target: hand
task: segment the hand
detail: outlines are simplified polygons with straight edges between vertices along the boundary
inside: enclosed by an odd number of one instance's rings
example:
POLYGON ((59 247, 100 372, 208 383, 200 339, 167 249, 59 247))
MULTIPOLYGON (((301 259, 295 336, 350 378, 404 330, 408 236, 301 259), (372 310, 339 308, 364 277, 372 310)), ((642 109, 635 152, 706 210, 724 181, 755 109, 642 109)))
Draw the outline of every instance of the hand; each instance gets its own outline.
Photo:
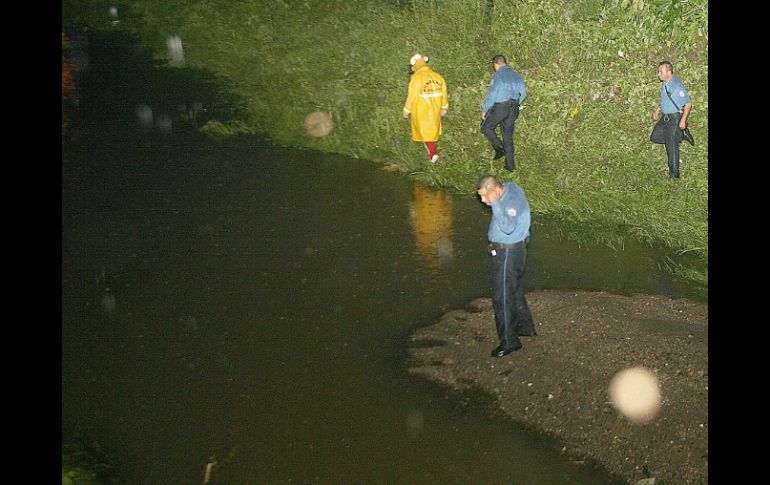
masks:
POLYGON ((408 119, 409 118, 409 114, 405 113, 403 113, 403 117, 404 119, 408 119))
POLYGON ((687 128, 687 124, 686 119, 681 119, 679 123, 679 128, 683 130, 687 128))
POLYGON ((656 121, 659 119, 660 109, 660 107, 658 107, 654 112, 653 116, 653 120, 656 121))
POLYGON ((448 111, 443 109, 440 111, 440 115, 441 117, 445 117, 447 115, 448 111))
POLYGON ((485 112, 481 112, 481 119, 484 120, 485 120, 486 114, 485 112))

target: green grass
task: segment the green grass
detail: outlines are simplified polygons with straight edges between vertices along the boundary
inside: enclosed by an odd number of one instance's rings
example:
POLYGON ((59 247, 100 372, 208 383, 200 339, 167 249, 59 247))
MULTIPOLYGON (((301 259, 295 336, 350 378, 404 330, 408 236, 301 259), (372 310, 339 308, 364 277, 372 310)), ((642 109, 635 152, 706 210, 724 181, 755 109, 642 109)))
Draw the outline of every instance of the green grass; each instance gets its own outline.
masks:
POLYGON ((90 439, 81 434, 67 437, 66 443, 62 443, 62 485, 116 485, 123 482, 116 469, 110 462, 108 457, 109 451, 104 450, 98 441, 90 439))
MULTIPOLYGON (((182 38, 187 66, 205 69, 229 80, 233 93, 245 99, 246 113, 236 123, 223 119, 218 132, 267 133, 276 143, 310 148, 373 160, 426 183, 472 194, 479 175, 490 172, 521 184, 536 213, 591 227, 624 227, 630 236, 692 255, 705 268, 708 263, 708 30, 706 1, 676 0, 518 0, 412 0, 407 2, 379 0, 191 1, 170 4, 145 0, 136 0, 118 28, 135 31, 159 57, 165 56, 165 39, 173 34, 182 38), (499 52, 507 55, 510 65, 524 75, 529 93, 516 127, 517 172, 510 174, 492 159, 492 151, 479 129, 479 111, 491 77, 491 57, 499 52), (425 163, 423 147, 410 139, 408 123, 400 116, 408 82, 408 58, 416 51, 431 56, 431 67, 447 79, 451 106, 439 144, 440 162, 435 166, 425 163), (682 144, 682 179, 668 181, 664 147, 649 142, 653 112, 659 100, 658 61, 670 59, 694 101, 689 125, 698 145, 682 144), (310 111, 329 111, 337 125, 332 135, 312 139, 303 132, 302 121, 310 111)), ((109 5, 94 7, 92 3, 66 2, 63 17, 73 22, 102 22, 109 5)), ((707 281, 707 272, 678 269, 678 273, 699 281, 707 281)), ((618 238, 612 230, 604 238, 609 245, 618 238)))

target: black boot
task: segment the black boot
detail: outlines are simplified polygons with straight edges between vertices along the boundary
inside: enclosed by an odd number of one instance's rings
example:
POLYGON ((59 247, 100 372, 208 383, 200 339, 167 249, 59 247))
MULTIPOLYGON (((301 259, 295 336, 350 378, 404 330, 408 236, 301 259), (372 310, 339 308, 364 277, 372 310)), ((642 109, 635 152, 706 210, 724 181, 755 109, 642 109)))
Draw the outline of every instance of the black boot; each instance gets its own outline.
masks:
POLYGON ((502 343, 497 347, 491 351, 491 357, 496 358, 502 357, 514 351, 520 350, 523 346, 520 341, 516 340, 516 341, 512 343, 510 347, 505 347, 502 343))

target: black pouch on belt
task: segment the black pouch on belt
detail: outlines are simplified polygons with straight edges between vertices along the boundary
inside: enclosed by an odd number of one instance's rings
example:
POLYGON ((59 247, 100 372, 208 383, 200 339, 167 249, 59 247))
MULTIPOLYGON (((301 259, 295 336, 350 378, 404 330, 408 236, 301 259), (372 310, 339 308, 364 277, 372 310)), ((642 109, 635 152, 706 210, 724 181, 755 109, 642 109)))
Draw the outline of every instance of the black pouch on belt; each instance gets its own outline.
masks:
POLYGON ((695 145, 695 141, 693 136, 692 135, 689 130, 689 128, 683 128, 685 129, 681 130, 682 138, 683 139, 685 140, 693 146, 695 145))

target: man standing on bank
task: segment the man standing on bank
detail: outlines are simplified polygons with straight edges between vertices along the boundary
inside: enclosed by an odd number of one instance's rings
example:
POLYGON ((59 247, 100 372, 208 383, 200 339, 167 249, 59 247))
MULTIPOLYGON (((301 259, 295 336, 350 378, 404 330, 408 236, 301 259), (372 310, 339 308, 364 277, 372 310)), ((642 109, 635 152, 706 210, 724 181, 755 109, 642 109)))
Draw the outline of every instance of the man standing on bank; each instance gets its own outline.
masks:
POLYGON ((495 151, 494 159, 496 160, 505 156, 505 166, 510 172, 515 169, 513 136, 516 120, 519 114, 519 107, 526 97, 527 93, 525 84, 521 75, 507 66, 506 58, 502 55, 496 55, 493 60, 494 73, 485 99, 483 103, 481 115, 482 120, 481 131, 488 140, 495 151), (496 129, 499 124, 502 134, 502 140, 497 136, 496 129))
POLYGON ((434 71, 427 65, 429 57, 417 53, 410 60, 412 75, 408 88, 408 94, 403 109, 403 117, 408 119, 411 115, 411 134, 414 141, 423 142, 430 163, 436 163, 438 159, 437 148, 437 141, 442 132, 442 119, 448 113, 448 91, 446 83, 443 77, 434 71))
POLYGON ((665 145, 670 178, 680 178, 680 143, 683 138, 694 145, 694 140, 687 130, 687 120, 692 107, 691 99, 686 89, 680 79, 673 75, 673 67, 669 61, 662 61, 658 67, 658 77, 661 82, 660 97, 660 103, 654 112, 653 117, 656 123, 651 134, 650 139, 653 143, 665 145))
POLYGON ((490 352, 492 357, 502 357, 523 347, 518 336, 532 336, 536 335, 532 317, 524 294, 522 282, 526 263, 527 249, 530 233, 530 210, 528 201, 522 189, 514 182, 502 183, 493 175, 485 175, 477 182, 477 192, 482 202, 492 208, 492 218, 488 231, 488 250, 491 260, 491 275, 492 297, 497 333, 501 344, 490 352))

